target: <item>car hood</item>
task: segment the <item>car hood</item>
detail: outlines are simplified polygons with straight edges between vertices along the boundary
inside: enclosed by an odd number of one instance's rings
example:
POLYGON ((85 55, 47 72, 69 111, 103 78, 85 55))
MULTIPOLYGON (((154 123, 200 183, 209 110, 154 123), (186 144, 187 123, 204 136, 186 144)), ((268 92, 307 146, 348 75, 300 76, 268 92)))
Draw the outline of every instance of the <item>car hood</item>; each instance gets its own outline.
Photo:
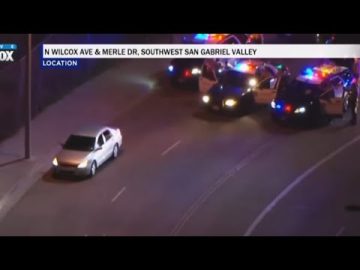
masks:
POLYGON ((241 97, 243 93, 244 93, 248 90, 243 87, 233 86, 226 86, 219 84, 220 85, 215 85, 214 87, 210 89, 209 94, 214 97, 220 98, 233 97, 241 97))
POLYGON ((313 92, 308 92, 306 95, 306 92, 286 91, 278 91, 277 95, 276 100, 282 100, 285 102, 287 102, 295 104, 305 104, 315 100, 319 99, 319 95, 313 92))
POLYGON ((79 164, 86 158, 90 155, 91 155, 91 152, 85 151, 66 150, 64 149, 56 156, 59 163, 78 164, 79 164))

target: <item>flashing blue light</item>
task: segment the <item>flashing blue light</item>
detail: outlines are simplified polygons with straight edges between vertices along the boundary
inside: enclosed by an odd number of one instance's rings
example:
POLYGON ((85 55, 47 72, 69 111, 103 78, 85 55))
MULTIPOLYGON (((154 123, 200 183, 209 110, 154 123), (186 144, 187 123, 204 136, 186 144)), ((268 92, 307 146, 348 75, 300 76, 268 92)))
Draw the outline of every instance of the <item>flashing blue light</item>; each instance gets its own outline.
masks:
POLYGON ((249 65, 246 63, 238 63, 235 65, 235 69, 241 72, 245 72, 249 71, 249 65))
POLYGON ((313 76, 314 73, 312 69, 310 68, 306 68, 304 74, 305 72, 305 75, 309 76, 313 76))
POLYGON ((171 72, 173 72, 174 68, 173 65, 169 65, 168 67, 168 71, 171 72))
POLYGON ((347 87, 351 82, 351 80, 347 80, 344 84, 344 87, 347 87))
POLYGON ((209 34, 196 34, 194 38, 198 40, 208 40, 209 36, 209 34))
POLYGON ((276 109, 281 109, 283 107, 279 104, 276 104, 276 109))
POLYGON ((312 78, 313 80, 314 73, 313 69, 312 69, 308 67, 308 68, 305 69, 304 73, 305 77, 311 80, 312 78))

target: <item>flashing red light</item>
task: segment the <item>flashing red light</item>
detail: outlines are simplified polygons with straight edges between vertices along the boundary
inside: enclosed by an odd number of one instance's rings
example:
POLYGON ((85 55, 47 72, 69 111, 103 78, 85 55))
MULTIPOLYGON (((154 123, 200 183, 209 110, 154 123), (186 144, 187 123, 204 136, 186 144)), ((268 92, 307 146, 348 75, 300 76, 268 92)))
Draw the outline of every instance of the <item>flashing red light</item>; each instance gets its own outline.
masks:
POLYGON ((191 75, 192 75, 190 70, 186 69, 184 72, 184 76, 187 77, 191 77, 191 75))
POLYGON ((245 62, 241 63, 236 64, 235 69, 241 72, 255 72, 253 71, 257 68, 253 64, 245 62))
POLYGON ((286 105, 284 109, 286 113, 287 112, 288 113, 292 111, 292 109, 291 105, 286 105))
POLYGON ((227 35, 228 34, 210 34, 209 36, 209 40, 214 42, 218 42, 223 40, 227 35))

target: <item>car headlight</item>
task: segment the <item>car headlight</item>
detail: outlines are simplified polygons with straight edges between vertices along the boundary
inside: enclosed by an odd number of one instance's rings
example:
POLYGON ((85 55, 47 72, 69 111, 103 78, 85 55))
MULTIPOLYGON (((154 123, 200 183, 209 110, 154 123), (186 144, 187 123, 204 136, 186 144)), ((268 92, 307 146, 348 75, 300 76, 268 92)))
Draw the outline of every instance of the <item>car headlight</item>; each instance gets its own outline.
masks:
POLYGON ((202 97, 202 101, 205 103, 209 103, 210 99, 211 98, 207 95, 205 95, 202 97))
POLYGON ((306 108, 304 107, 299 107, 293 112, 296 114, 302 114, 306 112, 306 108))
POLYGON ((193 68, 191 72, 193 74, 191 75, 196 75, 201 74, 201 70, 198 68, 193 68))
POLYGON ((168 67, 168 71, 171 72, 174 70, 174 66, 173 65, 169 65, 168 67))
POLYGON ((58 162, 56 157, 55 157, 52 162, 52 163, 54 166, 58 166, 58 162))
POLYGON ((78 166, 78 168, 86 168, 87 166, 88 161, 86 160, 82 161, 78 166))
POLYGON ((276 105, 275 101, 271 101, 271 108, 275 109, 276 105))
POLYGON ((230 107, 234 107, 237 103, 238 102, 234 99, 227 99, 225 102, 225 106, 230 107))
POLYGON ((257 85, 257 80, 254 78, 253 78, 249 80, 249 86, 254 87, 257 85))

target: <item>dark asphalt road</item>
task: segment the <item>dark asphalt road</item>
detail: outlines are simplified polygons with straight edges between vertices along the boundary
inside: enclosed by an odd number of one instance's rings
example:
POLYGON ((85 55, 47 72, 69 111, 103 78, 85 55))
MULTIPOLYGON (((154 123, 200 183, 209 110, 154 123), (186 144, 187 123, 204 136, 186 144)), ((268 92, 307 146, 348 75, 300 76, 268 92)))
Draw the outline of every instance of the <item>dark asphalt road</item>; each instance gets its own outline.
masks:
MULTIPOLYGON (((162 78, 157 88, 111 119, 111 124, 121 127, 124 138, 124 150, 118 159, 105 165, 92 180, 78 181, 53 179, 47 171, 0 223, 0 235, 211 235, 356 235, 360 235, 360 169, 356 162, 360 147, 360 128, 349 126, 345 120, 333 121, 330 125, 313 129, 304 129, 279 126, 271 121, 266 107, 242 117, 225 117, 202 111, 198 106, 198 93, 171 88, 162 78)), ((309 62, 304 60, 289 60, 288 65, 295 69, 309 62)), ((159 62, 159 70, 154 70, 154 74, 160 74, 167 61, 145 60, 159 62)), ((119 93, 115 91, 107 99, 119 99, 119 93)), ((129 102, 136 101, 134 97, 129 97, 129 102)), ((112 78, 116 81, 116 69, 112 78)), ((81 100, 81 94, 73 97, 81 100)))

